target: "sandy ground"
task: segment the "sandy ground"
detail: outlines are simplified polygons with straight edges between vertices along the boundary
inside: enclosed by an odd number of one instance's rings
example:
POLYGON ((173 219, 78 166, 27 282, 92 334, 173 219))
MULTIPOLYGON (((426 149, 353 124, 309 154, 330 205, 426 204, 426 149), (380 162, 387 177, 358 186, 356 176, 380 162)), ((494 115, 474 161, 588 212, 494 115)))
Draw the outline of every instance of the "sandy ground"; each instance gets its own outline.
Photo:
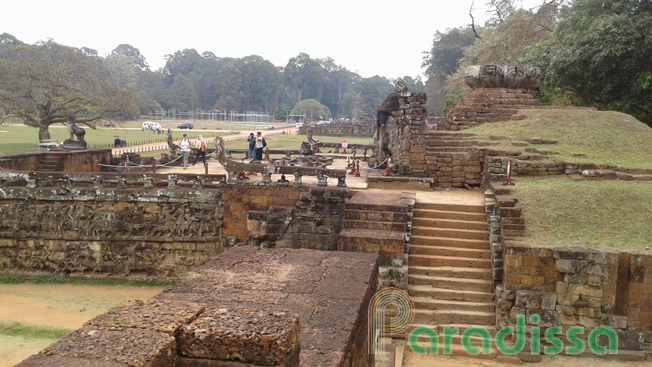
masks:
MULTIPOLYGON (((0 321, 4 323, 19 322, 24 324, 73 330, 82 326, 84 322, 105 311, 109 308, 127 299, 145 299, 150 298, 159 293, 164 288, 152 287, 78 285, 71 284, 51 285, 16 284, 18 285, 0 285, 0 321)), ((56 340, 8 336, 0 334, 0 367, 12 366, 28 356, 37 352, 56 340)))
MULTIPOLYGON (((422 356, 414 354, 410 351, 406 351, 403 367, 482 367, 513 366, 517 364, 509 363, 502 363, 495 360, 487 360, 455 356, 422 356)), ((540 362, 532 363, 522 363, 526 366, 549 367, 627 367, 642 367, 652 366, 652 361, 640 362, 626 362, 603 359, 556 356, 544 356, 540 362)))

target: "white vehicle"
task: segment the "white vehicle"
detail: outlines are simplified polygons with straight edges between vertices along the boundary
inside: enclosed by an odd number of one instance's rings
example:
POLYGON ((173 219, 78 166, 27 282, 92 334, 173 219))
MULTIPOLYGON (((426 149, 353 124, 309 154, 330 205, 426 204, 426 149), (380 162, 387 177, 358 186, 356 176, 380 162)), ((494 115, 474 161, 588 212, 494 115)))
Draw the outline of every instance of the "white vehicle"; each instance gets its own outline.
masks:
POLYGON ((158 122, 146 121, 142 123, 142 130, 149 130, 151 131, 162 130, 162 126, 158 122))

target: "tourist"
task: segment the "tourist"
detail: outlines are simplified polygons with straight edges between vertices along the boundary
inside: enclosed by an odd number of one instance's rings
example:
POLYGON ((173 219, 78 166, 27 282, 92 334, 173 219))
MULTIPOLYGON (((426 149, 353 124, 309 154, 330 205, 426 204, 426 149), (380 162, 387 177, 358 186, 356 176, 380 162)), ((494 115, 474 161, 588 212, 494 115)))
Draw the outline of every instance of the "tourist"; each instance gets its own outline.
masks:
POLYGON ((183 165, 184 169, 187 169, 188 164, 188 160, 190 153, 190 142, 187 137, 187 134, 183 134, 183 137, 180 142, 179 145, 181 149, 181 153, 183 158, 183 165))
POLYGON ((267 145, 265 140, 262 136, 261 132, 257 132, 256 140, 255 145, 255 160, 256 162, 260 162, 262 161, 263 149, 267 145))
POLYGON ((253 132, 252 131, 247 139, 247 140, 249 144, 248 151, 247 159, 252 160, 254 160, 255 148, 256 139, 253 132))
POLYGON ((199 157, 201 156, 203 164, 206 165, 205 154, 206 156, 206 144, 201 135, 198 138, 197 144, 198 148, 198 153, 195 157, 193 164, 193 166, 195 165, 199 157))

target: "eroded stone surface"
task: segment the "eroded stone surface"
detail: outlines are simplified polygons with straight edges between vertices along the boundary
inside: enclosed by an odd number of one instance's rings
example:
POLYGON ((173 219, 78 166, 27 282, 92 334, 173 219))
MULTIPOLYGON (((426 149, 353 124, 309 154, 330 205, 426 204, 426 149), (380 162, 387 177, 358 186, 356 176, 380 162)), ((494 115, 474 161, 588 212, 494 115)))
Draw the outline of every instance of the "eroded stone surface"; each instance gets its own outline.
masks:
MULTIPOLYGON (((249 246, 240 246, 231 249, 207 263, 197 271, 188 273, 172 287, 155 298, 160 299, 177 299, 205 304, 208 313, 210 309, 255 309, 267 312, 282 310, 287 310, 297 317, 301 328, 299 335, 301 366, 336 366, 367 358, 366 354, 361 357, 356 354, 366 353, 366 348, 355 348, 352 335, 366 331, 366 314, 369 301, 376 288, 377 254, 320 251, 300 249, 260 249, 249 246)), ((194 322, 195 328, 201 321, 210 324, 210 320, 203 320, 203 314, 194 322)), ((354 367, 367 365, 354 362, 354 367)), ((240 326, 248 319, 240 318, 240 326)), ((366 339, 358 342, 366 345, 366 339)))
POLYGON ((204 310, 204 306, 195 303, 180 301, 162 299, 164 300, 130 300, 125 302, 94 318, 86 323, 85 326, 106 327, 138 328, 154 330, 168 333, 174 335, 182 326, 191 323, 204 310))
POLYGON ((299 324, 297 315, 288 311, 275 309, 269 310, 246 308, 219 308, 205 310, 201 316, 191 323, 182 328, 177 339, 179 354, 189 357, 218 360, 233 360, 262 365, 281 365, 289 355, 294 355, 299 348, 299 324))
POLYGON ((48 356, 59 356, 92 360, 94 366, 95 361, 102 362, 112 362, 119 366, 142 367, 168 367, 174 365, 176 358, 176 343, 174 337, 166 333, 146 329, 124 328, 109 328, 86 326, 72 333, 60 341, 44 350, 42 354, 48 356))

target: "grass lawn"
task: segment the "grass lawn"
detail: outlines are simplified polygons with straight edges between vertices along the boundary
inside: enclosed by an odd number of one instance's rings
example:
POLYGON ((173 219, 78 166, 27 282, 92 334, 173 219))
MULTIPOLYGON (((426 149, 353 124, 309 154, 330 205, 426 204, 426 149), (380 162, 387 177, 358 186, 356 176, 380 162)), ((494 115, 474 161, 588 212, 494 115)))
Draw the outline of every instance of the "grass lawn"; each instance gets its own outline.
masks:
POLYGON ((606 251, 629 251, 652 254, 652 250, 644 250, 652 246, 652 211, 649 206, 652 201, 652 182, 600 181, 572 181, 564 175, 550 178, 519 178, 512 190, 523 209, 523 216, 526 222, 526 242, 533 245, 546 246, 579 246, 606 251))
POLYGON ((559 144, 547 145, 529 145, 537 150, 558 152, 551 158, 567 162, 589 162, 601 164, 617 164, 631 168, 643 168, 652 169, 652 128, 628 115, 616 112, 557 110, 523 110, 518 113, 526 115, 527 120, 489 123, 462 131, 476 134, 482 137, 497 136, 506 137, 509 141, 501 143, 500 147, 515 150, 523 150, 529 147, 512 146, 509 142, 536 138, 557 140, 559 144))
POLYGON ((81 326, 90 319, 127 299, 149 299, 164 290, 170 283, 165 282, 127 281, 122 279, 84 280, 57 278, 43 278, 29 279, 18 276, 1 276, 0 281, 0 367, 15 365, 32 354, 36 353, 81 326))
MULTIPOLYGON (((118 136, 130 145, 137 143, 160 142, 166 141, 167 134, 155 134, 149 131, 132 130, 128 130, 120 128, 101 128, 94 130, 87 127, 85 138, 90 148, 94 148, 100 146, 105 147, 110 143, 112 147, 115 137, 118 136)), ((38 129, 26 126, 5 125, 0 125, 0 154, 9 154, 36 151, 38 147, 38 129)), ((172 136, 176 139, 180 139, 183 133, 187 133, 190 138, 194 138, 199 135, 212 136, 224 133, 206 132, 199 130, 184 130, 182 131, 174 131, 172 136)), ((68 138, 68 133, 66 128, 54 126, 49 129, 52 139, 62 142, 68 138)))

